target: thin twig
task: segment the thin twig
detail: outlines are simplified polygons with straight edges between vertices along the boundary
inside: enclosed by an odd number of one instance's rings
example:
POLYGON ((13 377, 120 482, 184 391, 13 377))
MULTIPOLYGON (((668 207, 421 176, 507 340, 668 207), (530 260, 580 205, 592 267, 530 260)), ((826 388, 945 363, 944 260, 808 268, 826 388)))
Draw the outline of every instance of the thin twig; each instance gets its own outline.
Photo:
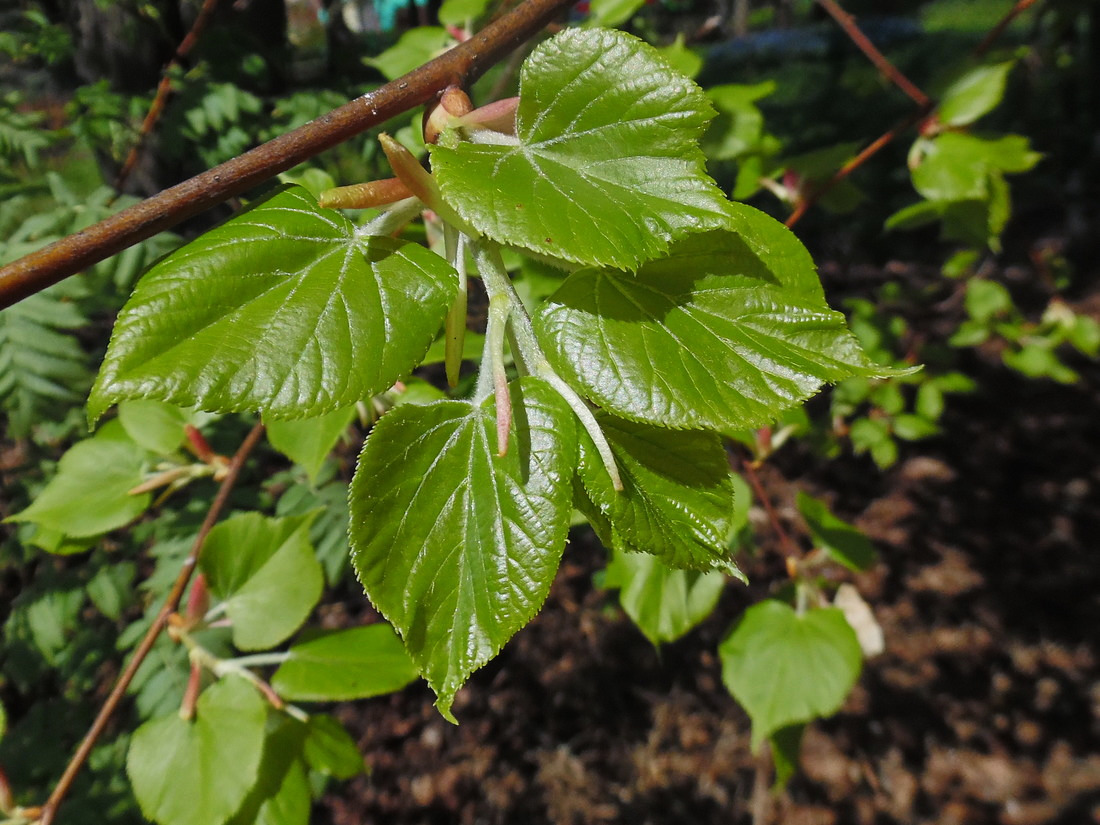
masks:
POLYGON ((763 487, 754 463, 748 459, 743 459, 742 464, 747 478, 768 517, 770 523, 780 543, 784 556, 789 559, 796 559, 801 555, 800 550, 784 527, 771 501, 763 487))
POLYGON ((145 660, 168 621, 168 617, 176 612, 196 567, 205 538, 220 516, 235 485, 245 460, 261 439, 265 428, 258 422, 248 434, 231 460, 225 476, 200 528, 194 543, 168 596, 123 672, 118 678, 85 737, 71 758, 56 787, 43 807, 38 825, 50 825, 77 776, 108 723, 141 665, 145 660))
POLYGON ((145 143, 163 112, 172 89, 171 70, 182 63, 194 47, 213 14, 219 0, 204 0, 191 28, 180 43, 173 56, 164 69, 155 96, 145 117, 137 137, 115 179, 114 186, 115 192, 120 192, 136 164, 145 143))
POLYGON ((974 50, 975 57, 982 57, 1015 19, 1019 15, 1037 2, 1037 0, 1018 0, 1014 7, 993 27, 981 42, 974 50))
POLYGON ((875 140, 839 168, 830 179, 815 187, 799 200, 794 210, 784 223, 788 228, 793 227, 804 215, 812 207, 826 194, 872 157, 909 129, 920 122, 926 117, 932 106, 931 101, 908 116, 875 140))
POLYGON ((854 18, 846 12, 833 0, 817 0, 818 4, 843 28, 853 42, 884 75, 919 106, 924 107, 931 105, 931 99, 906 77, 889 59, 885 57, 856 24, 854 18))
POLYGON ((234 196, 239 195, 270 178, 397 115, 428 102, 448 86, 472 83, 488 68, 521 43, 536 35, 548 22, 571 5, 574 0, 528 0, 464 42, 408 74, 354 100, 309 123, 97 223, 0 268, 0 310, 234 196))

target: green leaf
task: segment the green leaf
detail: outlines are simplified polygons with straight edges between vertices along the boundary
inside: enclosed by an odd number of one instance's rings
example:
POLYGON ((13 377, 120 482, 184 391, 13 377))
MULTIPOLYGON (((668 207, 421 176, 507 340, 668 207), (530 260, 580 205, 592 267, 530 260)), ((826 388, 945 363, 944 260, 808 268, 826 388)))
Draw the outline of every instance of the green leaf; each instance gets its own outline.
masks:
POLYGON ((86 592, 97 609, 107 618, 117 621, 121 616, 124 609, 133 603, 135 597, 134 584, 136 573, 136 565, 130 561, 103 564, 86 585, 86 592))
POLYGON ((153 400, 134 399, 120 402, 118 406, 119 420, 131 439, 143 448, 160 455, 167 455, 176 451, 185 438, 185 425, 192 422, 188 411, 176 406, 153 400))
POLYGON ((727 455, 717 434, 673 431, 596 414, 612 450, 622 478, 623 490, 616 491, 589 435, 581 432, 578 475, 585 494, 576 503, 587 516, 595 508, 601 518, 591 520, 604 544, 612 550, 652 553, 670 567, 706 570, 717 568, 738 576, 727 546, 733 510, 733 488, 727 455))
POLYGON ((707 88, 707 95, 719 113, 707 130, 704 141, 707 157, 716 160, 727 160, 737 158, 749 152, 762 151, 764 135, 764 116, 756 104, 761 99, 770 95, 775 91, 776 85, 774 81, 765 81, 756 85, 728 84, 707 88))
POLYGON ((308 825, 311 802, 311 794, 306 769, 302 759, 306 728, 292 718, 273 716, 269 721, 256 783, 237 812, 230 821, 230 825, 308 825))
POLYGON ((245 513, 226 520, 212 529, 203 546, 200 563, 212 595, 225 602, 225 610, 232 623, 234 644, 242 650, 256 650, 269 648, 286 639, 303 623, 319 599, 323 588, 323 573, 314 553, 309 536, 310 523, 315 514, 279 519, 266 518, 257 513, 245 513))
POLYGON ((306 736, 303 746, 303 758, 309 768, 337 779, 346 780, 365 772, 364 759, 354 741, 340 722, 330 715, 324 714, 312 714, 309 719, 306 736))
POLYGON ((840 708, 859 675, 862 660, 858 639, 841 611, 835 608, 815 609, 799 615, 788 605, 774 600, 767 600, 749 608, 735 628, 719 647, 724 684, 752 719, 752 745, 755 750, 762 741, 784 727, 833 714, 840 708))
POLYGON ((684 635, 709 615, 715 606, 727 580, 722 573, 715 571, 704 573, 669 568, 657 557, 643 553, 615 551, 606 571, 604 584, 607 588, 620 588, 620 602, 624 610, 653 645, 674 641, 684 635))
POLYGON ((822 550, 833 560, 854 571, 868 570, 874 563, 876 555, 873 545, 866 535, 850 524, 836 517, 828 508, 824 502, 799 491, 796 501, 796 505, 808 527, 815 545, 822 550))
POLYGON ((667 251, 669 242, 690 232, 723 224, 724 197, 704 171, 704 159, 696 143, 713 112, 703 92, 688 79, 676 73, 654 49, 626 33, 599 29, 568 29, 537 47, 522 66, 516 144, 463 142, 453 147, 431 146, 432 167, 447 202, 471 225, 494 240, 575 262, 628 269, 667 251))
POLYGON ((918 166, 912 170, 912 182, 917 191, 928 200, 943 201, 982 200, 988 196, 988 156, 982 139, 966 134, 947 133, 922 142, 923 155, 918 166))
POLYGON ((384 390, 418 363, 436 334, 457 287, 457 275, 443 259, 418 245, 385 237, 358 237, 354 226, 335 210, 321 210, 301 187, 288 187, 206 234, 157 264, 144 276, 117 321, 105 360, 89 400, 89 418, 94 421, 113 403, 125 398, 149 398, 220 412, 260 410, 267 419, 314 417, 344 407, 384 390))
POLYGON ((646 0, 591 0, 589 7, 589 23, 594 26, 617 27, 626 22, 645 5, 646 0))
POLYGON ((418 672, 392 628, 383 623, 324 634, 294 645, 289 650, 287 659, 272 677, 272 686, 284 698, 295 701, 339 701, 370 697, 399 690, 417 678, 418 672))
POLYGON ((540 608, 559 564, 571 513, 571 482, 577 452, 574 416, 559 395, 540 379, 525 379, 512 385, 513 425, 505 457, 498 456, 496 426, 491 399, 479 407, 455 400, 423 406, 404 405, 383 416, 367 439, 350 492, 352 561, 372 602, 400 632, 410 655, 438 696, 437 706, 448 719, 454 695, 472 671, 486 663, 540 608))
POLYGON ((195 718, 187 721, 174 714, 150 720, 139 727, 132 737, 127 760, 127 769, 135 795, 145 816, 161 825, 222 825, 238 810, 257 779, 265 733, 266 706, 253 687, 241 678, 229 676, 204 691, 198 699, 195 718))
POLYGON ((789 247, 798 243, 789 235, 785 249, 777 245, 774 270, 736 233, 725 231, 696 235, 678 243, 668 258, 646 264, 635 276, 588 268, 573 273, 535 316, 536 329, 547 355, 560 373, 597 404, 622 417, 668 427, 729 431, 767 424, 781 411, 815 394, 825 381, 835 382, 855 375, 880 376, 898 373, 869 360, 847 328, 844 317, 827 306, 817 283, 809 284, 800 269, 787 267, 796 257, 789 247))
POLYGON ((142 469, 146 456, 145 451, 131 441, 117 421, 107 423, 91 438, 76 444, 61 457, 56 474, 28 508, 9 517, 5 521, 28 522, 77 538, 93 536, 124 526, 142 514, 150 504, 150 494, 130 495, 128 491, 142 482, 142 469))
POLYGON ((775 769, 775 781, 773 785, 773 791, 785 787, 798 768, 798 760, 802 736, 805 728, 805 724, 797 724, 782 728, 770 736, 769 741, 775 769))
POLYGON ((930 437, 939 433, 939 428, 935 422, 921 416, 913 414, 899 414, 893 420, 893 432, 899 438, 909 441, 914 441, 930 437))
POLYGON ((438 16, 439 21, 445 25, 450 25, 463 27, 482 16, 488 5, 488 0, 444 0, 439 9, 438 16))
POLYGON ((967 72, 953 83, 941 96, 938 113, 941 123, 953 126, 967 125, 978 119, 996 107, 1002 100, 1008 75, 1014 65, 1014 60, 1001 63, 978 67, 967 72))
POLYGON ((673 43, 658 49, 660 54, 675 71, 689 78, 693 78, 697 76, 703 65, 703 58, 696 51, 685 44, 685 38, 683 33, 679 33, 673 43))
POLYGON ((455 40, 443 27, 419 26, 403 33, 396 44, 375 57, 364 58, 363 63, 375 68, 389 80, 393 80, 411 71, 437 56, 456 44, 455 40))
POLYGON ((273 421, 267 424, 266 432, 269 442, 278 450, 305 469, 311 483, 315 483, 322 464, 342 435, 346 432, 356 413, 356 407, 352 405, 318 417, 295 421, 273 421))
POLYGON ((1028 172, 1041 158, 1041 154, 1031 151, 1027 139, 1017 135, 1006 135, 997 139, 984 139, 970 134, 947 132, 918 144, 922 154, 920 162, 912 172, 913 185, 921 195, 932 201, 984 201, 990 196, 990 174, 997 170, 1008 173, 1028 172))
POLYGON ((968 313, 973 320, 984 324, 988 324, 1000 317, 1010 315, 1015 307, 1011 295, 1005 286, 997 282, 981 279, 973 279, 967 283, 965 305, 968 313))

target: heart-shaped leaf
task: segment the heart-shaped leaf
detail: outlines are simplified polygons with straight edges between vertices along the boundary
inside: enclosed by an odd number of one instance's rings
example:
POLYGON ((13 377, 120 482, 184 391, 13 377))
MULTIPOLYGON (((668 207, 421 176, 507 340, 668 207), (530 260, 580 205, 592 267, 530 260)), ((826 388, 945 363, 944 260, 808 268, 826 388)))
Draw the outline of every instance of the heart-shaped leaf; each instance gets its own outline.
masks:
POLYGON ((568 29, 537 47, 524 63, 521 73, 516 143, 465 143, 431 146, 432 167, 447 202, 469 223, 494 240, 575 262, 629 269, 666 251, 670 241, 689 232, 721 225, 724 197, 706 173, 698 141, 714 113, 704 93, 690 80, 677 72, 651 47, 624 32, 600 29, 568 29))
POLYGON ((752 718, 752 741, 754 749, 766 738, 786 726, 832 715, 839 709, 859 675, 862 659, 858 639, 841 611, 834 608, 814 609, 799 615, 787 604, 774 600, 766 600, 749 608, 735 628, 719 647, 724 684, 752 718))
POLYGON ((310 417, 330 412, 387 389, 395 380, 416 366, 435 336, 457 289, 457 275, 442 258, 415 244, 384 237, 359 237, 354 226, 338 212, 320 209, 305 189, 290 186, 194 241, 153 267, 142 279, 118 319, 105 360, 88 402, 89 419, 96 420, 110 405, 124 398, 152 398, 216 412, 261 411, 269 419, 310 417))
MULTIPOLYGON (((667 258, 645 264, 634 276, 589 267, 572 274, 536 315, 536 329, 548 356, 560 373, 601 406, 622 417, 674 428, 707 429, 726 432, 769 423, 777 413, 812 396, 824 383, 854 376, 883 376, 897 373, 869 360, 847 328, 844 316, 831 310, 800 273, 790 271, 785 262, 801 259, 792 249, 777 256, 777 271, 736 233, 719 230, 690 237, 678 243, 667 258)), ((799 243, 789 235, 787 245, 799 243)))
POLYGON ((212 529, 204 544, 200 564, 211 592, 216 598, 225 602, 225 611, 232 623, 234 644, 242 650, 267 649, 286 639, 303 623, 321 596, 324 581, 323 572, 311 545, 309 531, 315 512, 305 516, 276 519, 266 518, 257 513, 245 513, 226 520, 212 529))
POLYGON ((711 433, 672 431, 596 414, 614 455, 624 488, 616 491, 588 434, 581 432, 578 476, 585 492, 576 503, 588 516, 604 544, 613 550, 652 553, 672 567, 705 570, 719 568, 734 575, 739 575, 729 556, 728 540, 733 510, 733 488, 727 456, 718 436, 711 433))
POLYGON ((139 727, 132 737, 127 759, 127 769, 135 795, 145 816, 161 825, 222 825, 238 810, 257 780, 265 736, 266 705, 255 689, 242 679, 230 675, 203 692, 198 700, 194 720, 184 720, 176 713, 152 719, 139 727))
POLYGON ((372 602, 399 631, 412 658, 438 696, 437 707, 448 718, 455 693, 472 671, 484 664, 540 609, 560 561, 571 511, 571 482, 577 450, 573 415, 562 399, 543 380, 528 378, 512 385, 513 426, 506 455, 498 457, 496 425, 491 399, 478 407, 458 400, 400 407, 383 416, 367 439, 350 492, 352 561, 372 602))

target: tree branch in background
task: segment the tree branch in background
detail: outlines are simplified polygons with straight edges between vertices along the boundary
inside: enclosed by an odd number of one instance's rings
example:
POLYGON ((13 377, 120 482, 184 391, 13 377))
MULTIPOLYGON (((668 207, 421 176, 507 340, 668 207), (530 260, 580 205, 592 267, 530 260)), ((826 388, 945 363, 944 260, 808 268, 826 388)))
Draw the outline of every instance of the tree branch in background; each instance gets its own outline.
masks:
POLYGON ((1035 4, 1038 0, 1018 0, 1014 7, 992 28, 979 45, 975 49, 974 53, 976 57, 982 57, 1005 30, 1021 13, 1035 4))
POLYGON ((930 101, 926 106, 921 107, 875 140, 837 170, 830 179, 813 188, 795 204, 795 208, 784 223, 788 228, 792 227, 803 217, 805 213, 833 188, 895 139, 926 118, 933 105, 930 101))
POLYGON ((168 622, 169 617, 176 612, 197 565, 203 543, 224 509, 246 459, 264 435, 263 423, 257 423, 246 437, 229 464, 226 474, 201 526, 190 551, 172 588, 163 605, 100 709, 88 732, 73 755, 57 785, 42 809, 37 825, 51 825, 64 799, 140 667, 168 622))
POLYGON ((164 69, 153 100, 144 119, 137 137, 114 181, 114 189, 120 193, 137 162, 148 138, 162 114, 172 89, 170 73, 173 68, 180 65, 194 47, 213 14, 219 0, 204 0, 191 28, 179 45, 175 53, 164 69))
POLYGON ((931 107, 932 100, 905 76, 898 68, 885 57, 856 24, 854 18, 846 12, 833 0, 816 0, 819 5, 841 26, 852 41, 885 76, 915 102, 920 107, 931 107))
POLYGON ((527 0, 464 42, 417 69, 305 125, 97 223, 0 268, 0 310, 234 196, 378 124, 430 101, 436 94, 451 85, 469 84, 521 43, 537 34, 546 24, 572 4, 573 0, 527 0))

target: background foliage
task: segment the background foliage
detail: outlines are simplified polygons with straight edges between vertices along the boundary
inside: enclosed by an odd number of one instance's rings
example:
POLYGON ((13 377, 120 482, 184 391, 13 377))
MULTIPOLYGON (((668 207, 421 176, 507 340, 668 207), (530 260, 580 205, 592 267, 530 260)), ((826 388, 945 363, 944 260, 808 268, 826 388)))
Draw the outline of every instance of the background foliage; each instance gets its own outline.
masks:
MULTIPOLYGON (((866 8, 865 28, 901 69, 941 101, 938 113, 825 194, 797 228, 819 260, 922 260, 934 276, 863 290, 825 280, 867 354, 884 366, 925 368, 896 378, 855 377, 763 430, 728 432, 733 456, 751 469, 791 443, 820 462, 852 450, 886 470, 938 431, 946 404, 978 389, 969 374, 974 351, 1038 381, 1080 382, 1100 348, 1100 325, 1073 303, 1088 285, 1087 242, 1096 226, 1089 195, 1100 183, 1097 126, 1097 12, 1084 3, 1049 2, 1014 24, 989 56, 976 61, 972 50, 1009 4, 938 2, 895 4, 881 21, 866 8), (913 337, 908 318, 938 311, 946 303, 962 304, 966 319, 929 340, 913 337), (1044 282, 1007 282, 998 263, 1031 256, 1044 282), (1023 248, 1021 225, 1030 244, 1047 227, 1056 240, 1023 248)), ((100 743, 64 814, 74 821, 253 821, 275 817, 272 799, 291 808, 272 821, 300 821, 331 781, 362 773, 364 763, 327 705, 402 688, 416 674, 389 630, 320 628, 315 606, 362 599, 347 562, 347 487, 356 439, 383 410, 438 393, 439 375, 430 369, 398 388, 360 387, 323 420, 270 426, 269 441, 233 496, 234 515, 213 533, 201 567, 211 597, 234 622, 178 644, 163 638, 133 687, 134 701, 112 736, 100 743), (198 719, 226 718, 237 753, 200 746, 205 732, 175 718, 189 682, 186 649, 215 659, 228 675, 199 698, 198 719), (174 775, 242 775, 216 810, 191 807, 190 797, 165 790, 161 767, 169 752, 174 775), (246 684, 249 653, 276 657, 251 661, 286 701, 325 703, 306 722, 273 714, 246 684), (216 548, 257 547, 246 559, 216 548)), ((0 760, 19 805, 43 800, 90 719, 87 697, 99 694, 164 597, 211 496, 221 454, 231 454, 251 423, 246 416, 190 416, 165 405, 135 401, 89 438, 83 408, 113 320, 144 268, 221 215, 148 241, 0 314, 0 405, 4 409, 3 515, 10 518, 0 552, 3 646, 0 656, 0 760), (203 431, 211 453, 186 435, 185 424, 203 431), (154 477, 163 484, 133 497, 124 494, 154 477)), ((3 13, 0 76, 0 262, 77 230, 133 201, 110 186, 153 96, 136 78, 154 77, 185 31, 193 5, 134 1, 105 9, 93 3, 43 3, 3 13)), ((710 9, 593 2, 581 24, 622 25, 654 42, 680 71, 696 76, 718 115, 702 139, 708 170, 728 193, 783 218, 864 145, 912 109, 809 3, 749 4, 749 37, 701 33, 710 9)), ((450 0, 438 13, 445 27, 353 33, 341 14, 320 40, 294 28, 281 3, 253 3, 247 12, 223 11, 187 66, 173 69, 174 94, 126 188, 140 195, 222 161, 420 63, 493 8, 450 0)), ((802 724, 837 711, 859 672, 861 628, 852 611, 828 607, 846 570, 864 570, 874 562, 871 546, 818 500, 798 500, 801 523, 790 579, 745 612, 718 649, 724 683, 752 718, 754 742, 770 737, 780 778, 794 759, 802 724), (769 702, 798 678, 764 688, 817 637, 826 638, 821 674, 802 675, 803 694, 769 702)), ((653 557, 630 554, 602 530, 613 551, 601 580, 653 644, 674 642, 707 616, 729 585, 721 573, 672 570, 653 557)), ((312 190, 388 175, 373 135, 285 175, 312 190)), ((748 512, 764 504, 748 470, 733 477, 737 506, 724 541, 745 555, 757 544, 748 512)), ((561 281, 557 272, 526 260, 508 263, 525 295, 545 298, 561 281)), ((474 88, 477 102, 513 91, 516 67, 505 65, 474 88)), ((412 151, 423 152, 418 115, 389 127, 412 151)), ((468 163, 449 172, 445 153, 436 150, 442 185, 459 193, 468 163)), ((569 308, 554 306, 538 322, 553 326, 569 308)))

